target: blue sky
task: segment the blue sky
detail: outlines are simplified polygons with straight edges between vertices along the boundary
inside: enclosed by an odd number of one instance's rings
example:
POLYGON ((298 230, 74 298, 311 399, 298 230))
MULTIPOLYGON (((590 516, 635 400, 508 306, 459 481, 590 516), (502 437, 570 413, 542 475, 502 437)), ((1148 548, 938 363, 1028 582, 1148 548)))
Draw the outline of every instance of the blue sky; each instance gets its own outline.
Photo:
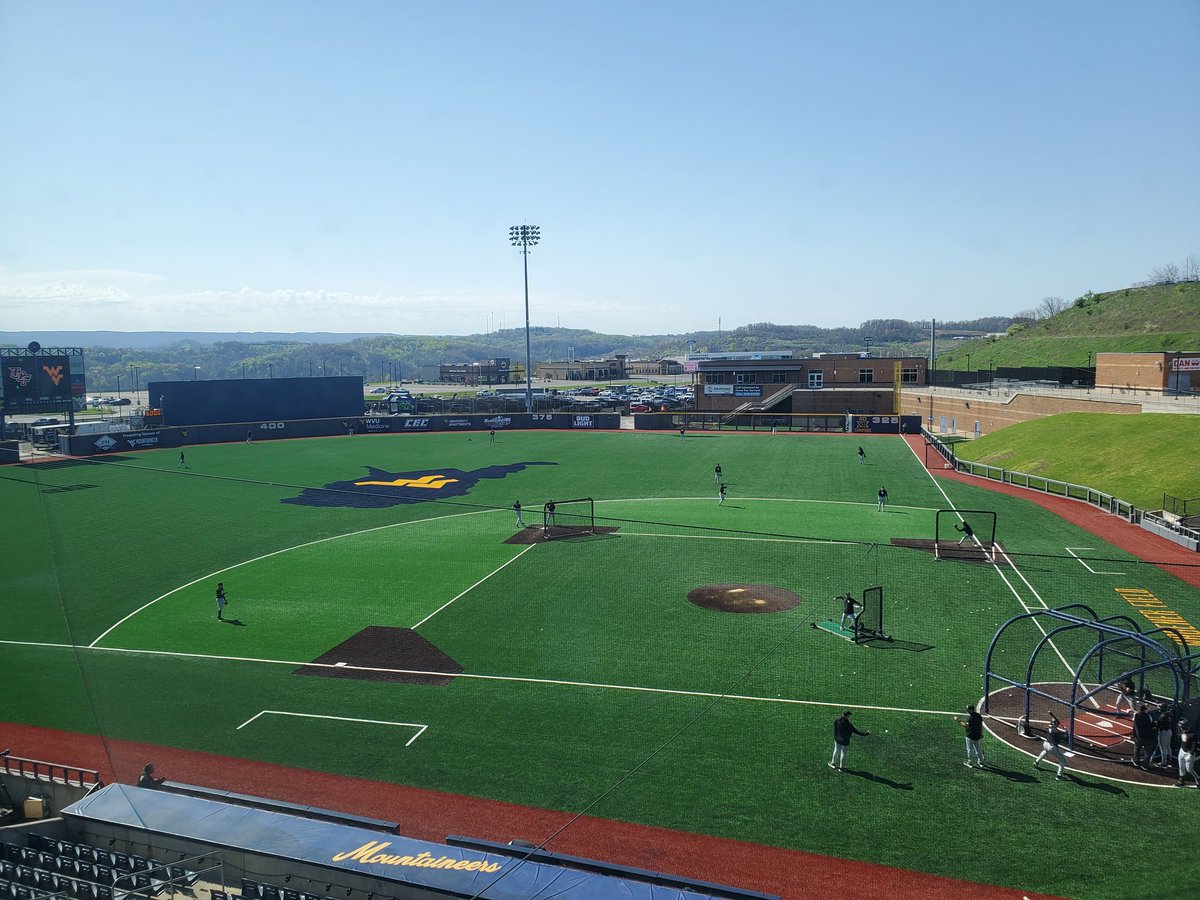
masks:
POLYGON ((524 324, 521 257, 506 241, 510 224, 538 224, 544 237, 529 259, 531 323, 619 333, 672 333, 756 323, 856 325, 870 318, 957 319, 1017 313, 1048 297, 1117 289, 1147 278, 1153 268, 1200 254, 1200 3, 724 2, 250 2, 0 2, 0 329, 359 331, 459 335, 524 324))

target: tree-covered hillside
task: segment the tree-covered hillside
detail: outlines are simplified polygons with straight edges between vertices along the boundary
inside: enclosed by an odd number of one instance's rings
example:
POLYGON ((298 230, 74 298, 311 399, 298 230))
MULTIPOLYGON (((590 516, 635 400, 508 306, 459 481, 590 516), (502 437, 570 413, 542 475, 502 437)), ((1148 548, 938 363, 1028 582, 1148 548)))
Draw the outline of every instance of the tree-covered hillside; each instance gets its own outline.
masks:
MULTIPOLYGON (((371 336, 343 342, 231 340, 211 342, 184 340, 163 346, 87 346, 85 356, 89 392, 116 390, 118 374, 123 388, 131 387, 136 366, 138 381, 254 377, 291 377, 356 374, 373 381, 436 379, 440 363, 471 363, 502 356, 523 364, 525 357, 525 331, 519 328, 466 336, 371 336)), ((854 352, 866 350, 883 355, 925 355, 928 351, 928 323, 873 319, 855 328, 825 328, 764 323, 743 326, 733 330, 671 335, 609 335, 579 329, 534 327, 529 335, 534 363, 624 353, 632 359, 681 356, 690 350, 714 352, 791 350, 799 356, 819 352, 854 352)), ((959 333, 982 333, 1007 327, 1013 318, 990 317, 963 322, 939 323, 939 329, 959 333)))
POLYGON ((1097 352, 1182 350, 1200 350, 1200 282, 1135 287, 1099 294, 1089 292, 1076 299, 1062 311, 1038 321, 1013 324, 1003 337, 962 341, 943 345, 946 352, 937 354, 938 369, 968 370, 968 356, 973 369, 1007 366, 1087 366, 1097 352))

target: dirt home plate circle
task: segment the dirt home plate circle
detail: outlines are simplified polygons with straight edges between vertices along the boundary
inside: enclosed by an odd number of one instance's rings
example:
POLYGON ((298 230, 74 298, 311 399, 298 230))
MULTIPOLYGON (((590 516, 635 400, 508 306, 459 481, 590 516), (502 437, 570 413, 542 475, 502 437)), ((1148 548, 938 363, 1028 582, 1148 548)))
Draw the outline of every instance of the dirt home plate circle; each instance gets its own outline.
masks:
POLYGON ((722 612, 741 613, 760 613, 784 611, 798 606, 801 602, 801 597, 793 592, 769 585, 740 583, 701 586, 690 591, 687 595, 688 602, 703 608, 722 612))

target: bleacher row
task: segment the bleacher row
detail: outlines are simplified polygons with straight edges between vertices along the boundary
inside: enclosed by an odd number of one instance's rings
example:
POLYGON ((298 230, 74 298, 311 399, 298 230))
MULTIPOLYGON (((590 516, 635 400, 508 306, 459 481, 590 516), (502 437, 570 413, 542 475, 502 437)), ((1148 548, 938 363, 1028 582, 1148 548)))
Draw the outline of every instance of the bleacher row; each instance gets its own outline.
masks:
POLYGON ((194 896, 192 889, 199 876, 181 866, 160 862, 146 857, 103 849, 85 844, 28 833, 26 846, 5 843, 0 861, 0 900, 32 900, 52 893, 76 900, 120 900, 130 893, 148 897, 166 890, 194 896))
MULTIPOLYGON (((170 892, 195 898, 199 874, 184 867, 133 854, 104 849, 86 844, 27 833, 27 846, 6 843, 0 846, 0 900, 35 900, 52 894, 75 900, 135 900, 170 892)), ((322 894, 316 894, 242 878, 240 895, 213 887, 206 889, 211 900, 334 900, 322 894)))
MULTIPOLYGON (((245 900, 334 900, 321 894, 314 894, 244 878, 241 881, 241 897, 245 900)), ((211 892, 212 900, 238 900, 237 895, 229 895, 222 891, 215 890, 211 892)), ((389 900, 380 895, 376 900, 389 900)), ((377 898, 373 893, 371 898, 377 898)))

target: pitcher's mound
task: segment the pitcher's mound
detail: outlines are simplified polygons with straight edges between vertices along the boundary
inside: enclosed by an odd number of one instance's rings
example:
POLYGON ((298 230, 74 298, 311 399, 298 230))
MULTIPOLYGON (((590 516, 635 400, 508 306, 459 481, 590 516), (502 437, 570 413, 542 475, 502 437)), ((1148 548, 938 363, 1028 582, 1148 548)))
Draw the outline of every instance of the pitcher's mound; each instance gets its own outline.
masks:
POLYGON ((774 586, 757 584, 734 583, 702 586, 691 590, 687 596, 688 601, 700 607, 716 611, 739 613, 761 613, 782 611, 794 608, 801 603, 801 597, 794 593, 774 586))

